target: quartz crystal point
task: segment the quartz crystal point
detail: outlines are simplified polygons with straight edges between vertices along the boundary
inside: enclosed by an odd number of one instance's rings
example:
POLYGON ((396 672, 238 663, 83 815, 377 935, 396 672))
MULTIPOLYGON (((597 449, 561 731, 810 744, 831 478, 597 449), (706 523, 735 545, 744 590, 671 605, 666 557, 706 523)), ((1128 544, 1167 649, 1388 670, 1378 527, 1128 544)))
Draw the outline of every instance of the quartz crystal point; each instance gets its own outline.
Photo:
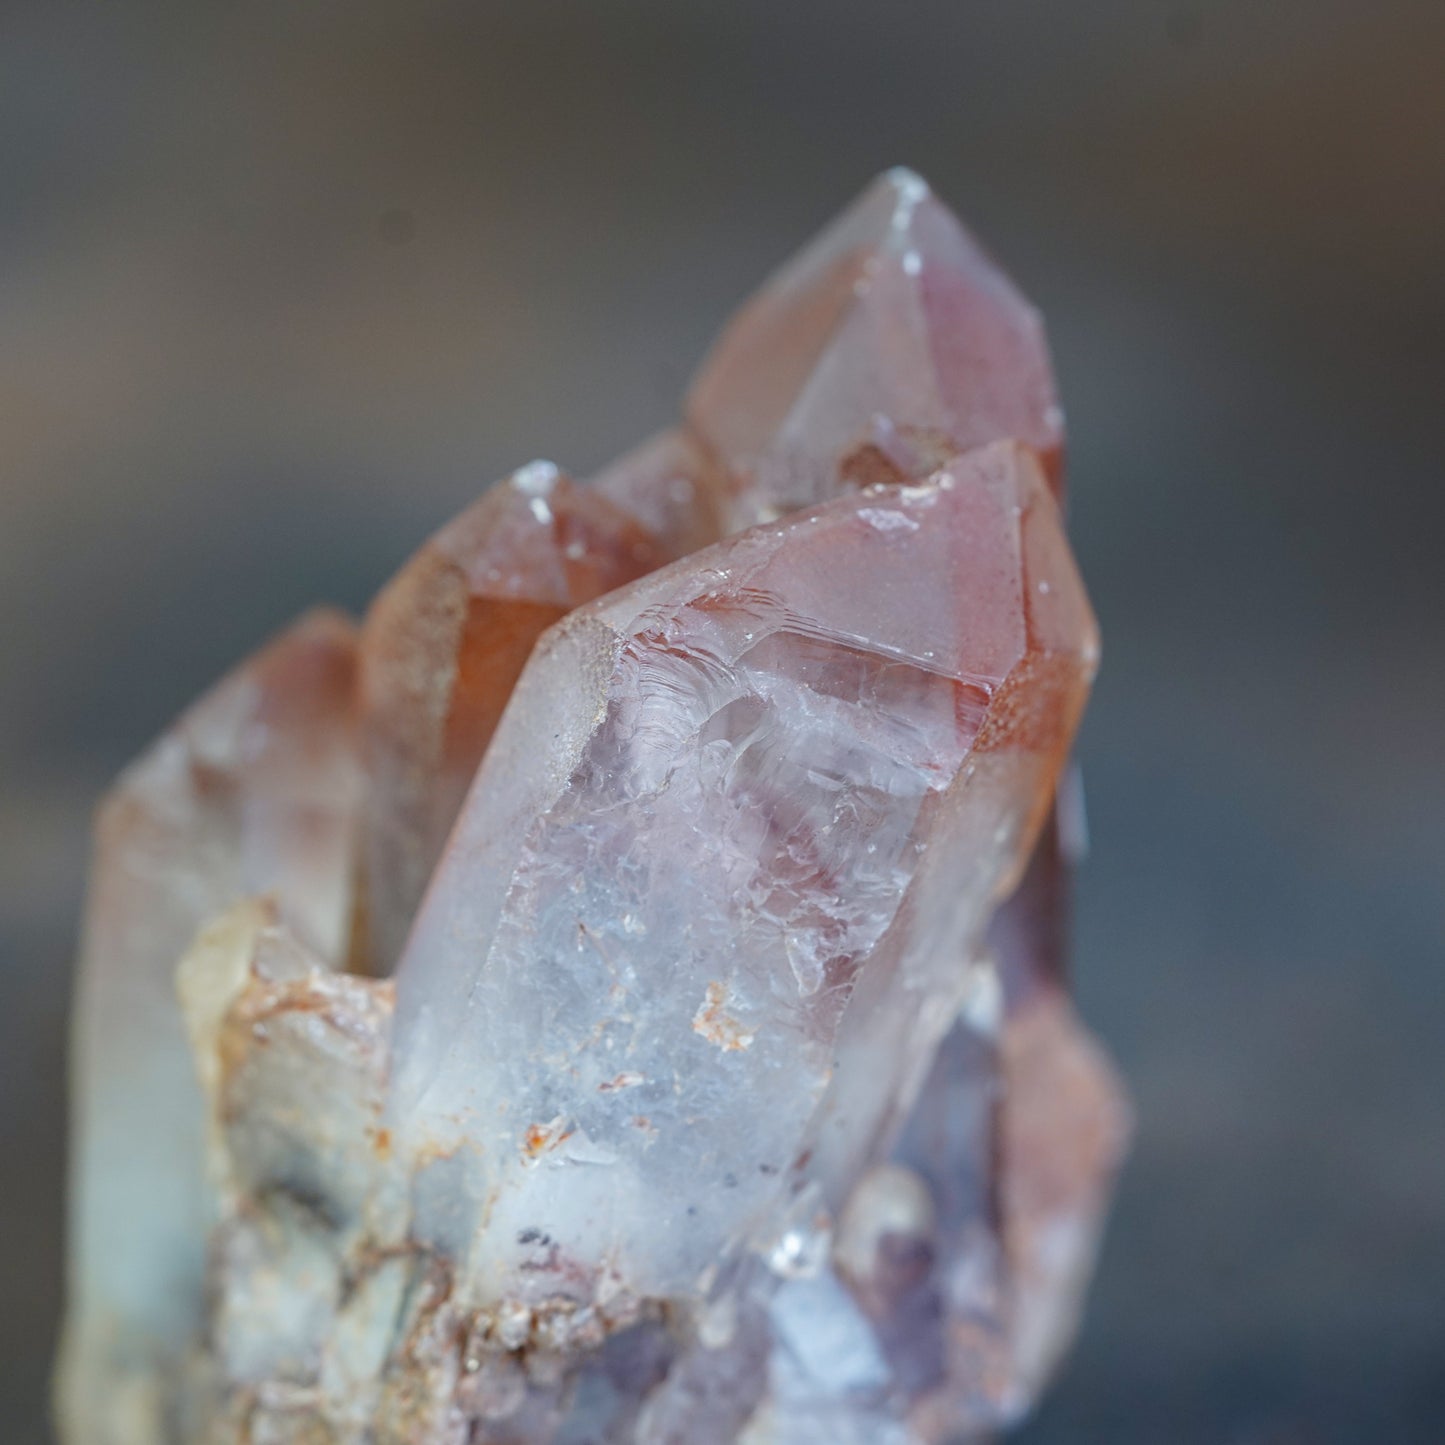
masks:
POLYGON ((354 726, 355 631, 343 617, 322 611, 304 619, 208 694, 122 776, 98 816, 93 873, 84 927, 74 1038, 76 1068, 72 1147, 71 1272, 64 1414, 68 1438, 80 1441, 159 1439, 156 1367, 185 1348, 201 1320, 200 1292, 208 1234, 217 1212, 205 1180, 203 1104, 175 995, 176 964, 200 926, 241 898, 269 892, 293 928, 323 957, 335 961, 344 946, 360 785, 354 726))
POLYGON ((595 492, 583 492, 548 463, 537 461, 496 486, 430 540, 377 599, 366 622, 362 645, 365 753, 370 780, 364 898, 374 962, 393 964, 461 801, 537 637, 570 610, 657 567, 665 559, 656 540, 634 518, 595 492))
POLYGON ((428 1147, 475 1150, 468 1189, 486 1208, 466 1229, 481 1299, 500 1302, 540 1273, 524 1238, 545 1227, 559 1272, 592 1279, 610 1270, 629 1292, 671 1299, 693 1294, 709 1266, 737 1251, 808 1180, 833 1200, 883 1137, 910 1085, 909 1066, 926 1055, 957 1007, 968 976, 953 963, 980 932, 1047 804, 1094 666, 1094 628, 1033 455, 1002 443, 959 460, 923 484, 858 492, 702 552, 572 615, 534 654, 464 809, 398 972, 397 1121, 428 1147))
POLYGON ((356 644, 339 618, 310 618, 204 700, 123 780, 101 818, 78 1001, 74 1231, 60 1413, 65 1445, 931 1445, 992 1432, 1026 1410, 1071 1334, 1126 1127, 1121 1091, 1068 1004, 1065 954, 1072 809, 1051 806, 1095 666, 1097 638, 1059 518, 1061 424, 1038 316, 916 175, 890 171, 743 309, 695 378, 681 421, 578 486, 543 462, 521 469, 434 537, 378 596, 356 644))
POLYGON ((896 468, 917 469, 910 452, 936 458, 940 439, 946 451, 960 451, 1006 437, 1032 445, 1054 475, 1059 469, 1063 426, 1041 321, 1037 313, 917 175, 896 169, 881 177, 853 207, 775 275, 728 327, 697 377, 687 400, 687 419, 733 474, 730 524, 741 526, 822 500, 846 483, 877 479, 896 468))

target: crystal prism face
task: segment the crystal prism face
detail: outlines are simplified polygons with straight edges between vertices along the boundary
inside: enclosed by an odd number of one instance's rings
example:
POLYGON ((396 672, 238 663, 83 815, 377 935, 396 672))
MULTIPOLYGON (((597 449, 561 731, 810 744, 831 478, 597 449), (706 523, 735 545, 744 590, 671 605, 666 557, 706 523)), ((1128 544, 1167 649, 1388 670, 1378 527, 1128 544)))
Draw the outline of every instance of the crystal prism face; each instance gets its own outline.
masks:
POLYGON ((1003 438, 1015 438, 1037 449, 1051 473, 1059 468, 1063 424, 1039 315, 916 174, 898 169, 880 178, 849 211, 779 272, 733 321, 700 371, 687 401, 688 419, 734 473, 733 525, 747 525, 826 498, 854 471, 869 476, 921 441, 926 454, 965 450, 1003 438))
POLYGON ((583 491, 545 462, 520 469, 438 533, 376 599, 362 636, 363 727, 371 789, 366 857, 366 904, 373 960, 388 967, 394 962, 456 813, 517 680, 540 634, 575 607, 654 569, 665 559, 658 541, 638 521, 595 491, 583 491))
POLYGON ((1059 783, 1097 661, 1097 636, 1059 517, 1061 425, 1038 317, 916 176, 892 171, 744 308, 698 375, 681 420, 579 486, 543 462, 522 468, 432 538, 375 600, 360 634, 330 613, 307 618, 217 688, 122 778, 100 818, 77 1001, 75 1203, 60 1411, 64 1445, 582 1445, 935 1445, 996 1430, 1027 1409, 1071 1336, 1127 1125, 1123 1094, 1067 1002, 1067 900, 1077 809, 1059 783))

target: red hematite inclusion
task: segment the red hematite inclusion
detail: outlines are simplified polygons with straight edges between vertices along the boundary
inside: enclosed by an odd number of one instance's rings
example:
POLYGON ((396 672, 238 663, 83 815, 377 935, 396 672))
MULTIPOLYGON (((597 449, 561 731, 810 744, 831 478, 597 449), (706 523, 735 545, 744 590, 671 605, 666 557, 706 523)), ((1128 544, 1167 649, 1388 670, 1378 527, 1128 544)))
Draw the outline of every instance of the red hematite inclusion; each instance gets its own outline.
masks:
POLYGON ((71 1297, 60 1395, 65 1445, 596 1442, 647 1445, 936 1445, 1007 1424, 1032 1402, 1071 1337, 1127 1122, 1121 1091, 1069 1005, 1063 961, 1070 842, 1051 807, 1098 659, 1097 633, 1059 515, 1063 431, 1041 323, 1032 307, 916 175, 891 171, 743 307, 695 378, 679 422, 581 484, 538 461, 499 484, 423 546, 376 599, 362 627, 314 618, 232 676, 126 775, 102 825, 81 965, 71 1297))
POLYGON ((533 463, 499 484, 432 538, 380 594, 368 615, 362 638, 364 752, 371 781, 365 858, 371 965, 382 972, 393 964, 463 797, 531 651, 544 631, 573 609, 654 569, 666 560, 658 540, 632 516, 593 491, 580 489, 548 463, 533 463))

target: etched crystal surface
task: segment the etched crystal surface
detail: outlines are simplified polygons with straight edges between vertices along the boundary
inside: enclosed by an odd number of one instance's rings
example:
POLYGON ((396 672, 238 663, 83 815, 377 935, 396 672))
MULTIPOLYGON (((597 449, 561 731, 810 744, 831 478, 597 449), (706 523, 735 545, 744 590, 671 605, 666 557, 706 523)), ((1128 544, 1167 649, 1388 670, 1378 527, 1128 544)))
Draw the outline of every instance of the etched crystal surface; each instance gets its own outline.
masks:
POLYGON ((206 699, 124 777, 101 817, 78 1004, 74 1241, 60 1415, 66 1445, 593 1443, 917 1445, 991 1432, 1027 1409, 1071 1335, 1127 1122, 1119 1086, 1070 1009, 1064 960, 1070 809, 1052 806, 1096 663, 1098 641, 1058 510, 1062 432, 1039 318, 917 176, 892 171, 744 308, 695 379, 682 421, 580 485, 534 462, 437 534, 378 597, 359 636, 329 614, 304 621, 206 699))

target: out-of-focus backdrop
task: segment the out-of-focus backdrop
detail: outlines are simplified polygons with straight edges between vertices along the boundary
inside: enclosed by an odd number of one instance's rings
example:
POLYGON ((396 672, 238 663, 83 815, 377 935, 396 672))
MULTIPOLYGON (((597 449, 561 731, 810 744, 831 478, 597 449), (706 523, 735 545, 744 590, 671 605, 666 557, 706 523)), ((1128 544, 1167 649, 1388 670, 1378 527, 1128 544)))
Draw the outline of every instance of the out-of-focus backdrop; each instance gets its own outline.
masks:
POLYGON ((538 454, 587 470, 670 416, 692 366, 728 309, 878 170, 901 160, 923 171, 995 249, 1047 314, 1069 410, 1076 543, 1105 628, 1105 664, 1083 741, 1093 838, 1077 929, 1081 1003, 1132 1082, 1140 1123, 1078 1352, 1023 1440, 1033 1445, 1301 1445, 1445 1440, 1445 565, 1445 8, 1438 1, 694 0, 69 5, 5 0, 0 19, 0 1440, 39 1442, 60 1268, 64 1024, 90 805, 109 777, 223 668, 316 598, 358 608, 416 542, 493 478, 538 454))

